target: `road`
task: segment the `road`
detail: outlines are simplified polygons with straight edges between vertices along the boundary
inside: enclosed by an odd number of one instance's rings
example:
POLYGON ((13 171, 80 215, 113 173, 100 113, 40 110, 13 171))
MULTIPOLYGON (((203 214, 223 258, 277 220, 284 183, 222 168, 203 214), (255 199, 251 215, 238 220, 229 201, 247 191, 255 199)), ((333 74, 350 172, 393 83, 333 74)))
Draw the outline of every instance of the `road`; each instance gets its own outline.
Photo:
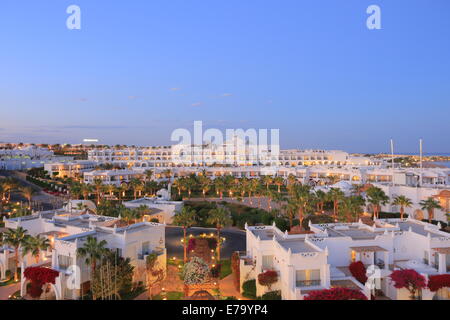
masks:
MULTIPOLYGON (((225 229, 221 231, 221 236, 225 237, 225 241, 222 248, 221 252, 221 256, 225 258, 230 258, 233 252, 238 251, 246 251, 246 237, 245 232, 235 229, 225 229)), ((171 258, 172 257, 183 258, 183 247, 181 241, 183 234, 183 230, 181 227, 167 226, 166 229, 166 240, 167 256, 171 258)), ((193 227, 189 229, 187 234, 200 235, 204 233, 210 234, 211 232, 215 233, 217 229, 211 228, 205 228, 193 227)))
MULTIPOLYGON (((24 186, 30 186, 34 188, 39 191, 33 198, 33 202, 39 205, 34 206, 36 209, 45 210, 49 210, 61 207, 63 202, 62 199, 46 193, 42 191, 42 188, 27 181, 25 174, 21 172, 11 171, 5 171, 1 170, 0 173, 0 178, 12 177, 18 180, 24 186)), ((20 192, 13 192, 11 196, 11 201, 14 202, 27 202, 27 201, 20 192)))

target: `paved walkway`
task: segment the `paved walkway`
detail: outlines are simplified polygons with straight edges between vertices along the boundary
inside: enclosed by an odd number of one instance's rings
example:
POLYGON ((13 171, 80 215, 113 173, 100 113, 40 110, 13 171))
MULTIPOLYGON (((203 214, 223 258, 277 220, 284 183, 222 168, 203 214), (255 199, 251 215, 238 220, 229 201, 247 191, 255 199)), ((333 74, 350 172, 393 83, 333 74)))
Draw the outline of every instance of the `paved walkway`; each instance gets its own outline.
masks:
POLYGON ((16 292, 16 291, 20 290, 20 282, 12 284, 11 285, 3 286, 0 287, 0 300, 8 300, 9 296, 16 292))

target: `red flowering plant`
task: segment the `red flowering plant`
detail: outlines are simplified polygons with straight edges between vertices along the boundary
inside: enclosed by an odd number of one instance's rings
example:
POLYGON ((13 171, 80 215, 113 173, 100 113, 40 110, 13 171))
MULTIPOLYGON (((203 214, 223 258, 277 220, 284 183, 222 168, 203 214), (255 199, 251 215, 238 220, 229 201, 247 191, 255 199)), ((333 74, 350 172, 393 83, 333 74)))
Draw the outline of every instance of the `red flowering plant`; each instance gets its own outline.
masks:
POLYGON ((368 279, 366 275, 366 269, 364 265, 361 261, 357 261, 350 264, 349 269, 353 277, 359 281, 360 283, 364 284, 366 283, 368 279))
POLYGON ((442 288, 446 288, 444 287, 450 288, 450 274, 444 274, 442 275, 431 275, 429 278, 428 285, 428 289, 429 287, 430 291, 435 292, 442 288))
POLYGON ((311 291, 308 295, 304 297, 304 300, 367 300, 367 297, 360 291, 356 289, 342 288, 333 288, 331 289, 317 290, 311 291))
POLYGON ((263 286, 267 286, 269 290, 271 290, 271 286, 278 281, 278 274, 276 271, 272 270, 268 270, 268 271, 261 273, 258 276, 258 283, 263 286))
POLYGON ((401 270, 396 270, 391 273, 390 278, 394 283, 394 287, 398 289, 406 288, 410 292, 410 296, 412 300, 416 300, 416 297, 420 297, 421 290, 427 286, 425 278, 413 269, 405 269, 401 270))
POLYGON ((188 242, 188 244, 187 251, 190 252, 195 249, 196 245, 196 239, 194 238, 190 238, 188 242))
POLYGON ((42 286, 48 283, 55 284, 55 279, 59 276, 59 272, 52 269, 41 267, 29 267, 24 270, 24 275, 26 279, 30 280, 31 286, 28 291, 28 292, 32 298, 39 298, 42 293, 42 286))

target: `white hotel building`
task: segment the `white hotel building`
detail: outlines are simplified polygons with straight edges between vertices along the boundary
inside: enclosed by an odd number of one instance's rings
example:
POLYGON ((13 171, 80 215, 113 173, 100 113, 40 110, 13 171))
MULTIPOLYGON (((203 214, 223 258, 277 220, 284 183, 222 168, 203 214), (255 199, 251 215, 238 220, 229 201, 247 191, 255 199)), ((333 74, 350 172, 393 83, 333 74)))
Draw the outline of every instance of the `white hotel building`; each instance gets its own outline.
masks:
MULTIPOLYGON (((361 261, 367 266, 376 265, 377 285, 384 295, 394 300, 409 299, 409 294, 406 289, 395 289, 388 276, 396 269, 414 269, 426 278, 431 275, 450 273, 450 237, 448 233, 441 232, 437 226, 411 219, 375 220, 374 226, 361 223, 348 223, 309 225, 313 234, 300 234, 292 235, 282 232, 274 226, 262 226, 246 227, 246 237, 247 251, 241 253, 240 267, 241 287, 244 281, 256 279, 261 272, 274 269, 278 274, 278 282, 272 286, 271 290, 280 290, 283 300, 301 300, 312 290, 328 289, 334 287, 343 287, 359 289, 370 299, 370 289, 357 281, 351 274, 348 267, 352 262, 361 261)), ((264 294, 269 289, 258 284, 257 280, 257 296, 264 294)), ((435 294, 426 289, 423 293, 423 299, 433 299, 435 294)), ((439 298, 450 298, 448 291, 438 293, 439 298)))
MULTIPOLYGON (((43 212, 29 216, 5 220, 5 227, 12 229, 21 227, 27 230, 28 234, 34 236, 40 235, 46 237, 50 240, 51 246, 48 251, 42 252, 38 263, 36 265, 35 259, 29 255, 21 259, 22 270, 21 295, 25 294, 27 279, 22 275, 27 266, 38 266, 47 267, 59 272, 55 285, 51 285, 52 291, 57 300, 70 299, 79 299, 81 292, 81 288, 88 288, 90 279, 90 266, 85 264, 85 259, 77 255, 77 249, 83 247, 88 236, 95 237, 99 241, 105 240, 109 249, 117 251, 120 256, 131 259, 131 263, 135 268, 134 281, 143 281, 146 255, 155 251, 158 255, 158 263, 165 268, 166 264, 165 233, 165 224, 142 222, 123 227, 118 227, 119 219, 111 217, 93 215, 81 211, 60 209, 55 211, 43 212), (69 278, 75 279, 74 287, 68 287, 69 278), (79 267, 80 273, 74 273, 79 267)), ((14 271, 14 251, 4 245, 0 250, 0 278, 4 280, 7 270, 14 271)))

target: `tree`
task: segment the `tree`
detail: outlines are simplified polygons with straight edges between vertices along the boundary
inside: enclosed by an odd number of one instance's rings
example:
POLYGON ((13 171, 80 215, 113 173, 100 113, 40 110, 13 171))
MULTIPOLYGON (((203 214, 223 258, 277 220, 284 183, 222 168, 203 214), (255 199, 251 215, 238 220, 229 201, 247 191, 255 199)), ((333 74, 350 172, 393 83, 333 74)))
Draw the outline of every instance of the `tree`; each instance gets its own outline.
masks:
POLYGON ((25 244, 28 237, 27 232, 28 231, 22 228, 23 227, 19 227, 16 229, 9 229, 4 233, 3 238, 3 242, 13 247, 14 249, 14 253, 15 257, 14 259, 15 263, 15 267, 14 280, 18 282, 18 276, 19 254, 19 248, 25 244))
POLYGON ((389 202, 389 198, 382 189, 377 187, 372 186, 366 192, 368 201, 371 205, 373 210, 374 218, 374 219, 378 219, 381 206, 385 205, 389 202))
POLYGON ((337 216, 339 208, 339 204, 342 199, 344 198, 345 194, 338 188, 331 188, 328 194, 329 199, 333 202, 333 216, 335 221, 337 221, 337 216))
POLYGON ((98 241, 96 237, 88 236, 83 246, 77 249, 77 253, 80 257, 85 258, 85 264, 90 265, 91 279, 94 276, 98 262, 102 260, 108 252, 108 249, 106 248, 107 242, 104 240, 98 241))
POLYGON ((49 240, 46 238, 42 237, 38 235, 39 236, 33 237, 31 236, 27 237, 23 245, 22 250, 22 255, 23 257, 27 255, 29 252, 35 259, 36 263, 40 262, 39 261, 40 256, 40 252, 43 251, 47 250, 50 246, 49 240))
POLYGON ((142 185, 142 182, 138 179, 136 178, 132 178, 130 181, 130 186, 133 191, 134 199, 136 200, 137 198, 137 194, 139 190, 143 190, 141 189, 142 185))
POLYGON ((135 222, 140 217, 139 212, 135 209, 128 208, 124 208, 121 212, 121 218, 129 225, 133 222, 135 222))
POLYGON ((154 172, 152 171, 154 170, 145 170, 144 173, 144 180, 145 182, 150 181, 153 179, 154 172))
POLYGON ((267 286, 270 292, 271 289, 271 286, 278 281, 278 275, 276 271, 272 270, 268 270, 258 275, 258 283, 263 286, 267 286))
POLYGON ((421 209, 423 210, 427 210, 428 214, 428 219, 429 223, 432 223, 432 220, 434 220, 434 210, 437 209, 442 209, 438 201, 437 201, 431 197, 430 197, 426 200, 424 200, 420 201, 421 209))
POLYGON ((183 237, 184 259, 185 264, 187 261, 187 229, 194 225, 195 221, 195 217, 196 211, 185 206, 183 208, 174 215, 173 222, 174 224, 182 227, 183 229, 183 237))
POLYGON ((272 177, 268 175, 264 175, 261 179, 261 183, 265 185, 267 190, 269 190, 270 183, 271 185, 273 181, 273 178, 272 177))
POLYGON ((221 201, 223 198, 223 193, 225 189, 226 183, 225 185, 225 181, 223 177, 219 177, 214 180, 214 187, 217 194, 217 195, 221 195, 220 196, 221 201))
POLYGON ((91 185, 87 184, 82 184, 80 188, 81 194, 82 192, 83 198, 84 200, 88 200, 89 196, 93 191, 93 187, 91 185))
POLYGON ((405 288, 410 292, 410 298, 413 300, 420 299, 421 295, 421 290, 426 287, 426 279, 420 274, 416 271, 412 269, 403 269, 401 270, 396 270, 391 273, 390 278, 394 283, 394 287, 398 289, 405 288))
POLYGON ((94 186, 96 195, 97 195, 97 206, 100 202, 100 200, 103 188, 103 181, 101 179, 97 178, 96 177, 93 181, 94 186))
POLYGON ((124 196, 125 198, 126 192, 127 190, 128 192, 128 188, 129 189, 127 184, 126 183, 122 183, 119 188, 118 190, 119 196, 119 201, 121 201, 124 196))
POLYGON ((295 214, 297 210, 297 206, 295 202, 291 199, 288 199, 286 203, 282 207, 284 215, 288 216, 290 230, 293 226, 293 220, 295 216, 295 214))
POLYGON ((310 207, 310 203, 312 199, 312 194, 311 196, 310 189, 312 189, 308 186, 297 185, 292 188, 290 197, 292 202, 296 207, 298 212, 298 216, 300 224, 299 226, 300 230, 300 232, 303 228, 302 224, 305 217, 306 210, 307 211, 310 207))
POLYGON ((407 207, 411 207, 412 205, 412 200, 403 195, 401 195, 396 197, 395 197, 393 202, 392 204, 400 207, 400 218, 403 219, 406 206, 407 207))
POLYGON ((345 197, 340 200, 339 211, 347 222, 352 222, 352 220, 358 220, 361 212, 363 211, 363 207, 365 202, 363 198, 360 196, 352 196, 348 197, 345 197))
POLYGON ((206 222, 215 225, 217 230, 217 260, 220 264, 220 257, 221 243, 220 232, 222 228, 228 226, 232 224, 232 220, 229 211, 223 207, 218 207, 214 208, 209 211, 209 216, 206 222))
POLYGON ((281 193, 281 187, 284 183, 284 179, 281 177, 276 177, 273 179, 273 183, 277 186, 277 192, 280 193, 281 193))
POLYGON ((199 184, 201 189, 202 189, 203 198, 205 199, 206 197, 206 193, 210 190, 211 186, 211 180, 207 177, 205 175, 201 175, 203 176, 198 177, 199 184))
POLYGON ((149 291, 149 298, 152 299, 152 289, 156 284, 161 282, 164 278, 165 274, 164 268, 160 268, 159 266, 158 259, 157 261, 158 255, 155 253, 150 253, 146 258, 146 275, 147 287, 149 291))
POLYGON ((323 213, 324 212, 324 208, 325 202, 328 200, 327 195, 324 191, 320 190, 316 190, 314 194, 316 202, 316 206, 317 210, 319 213, 323 213))

